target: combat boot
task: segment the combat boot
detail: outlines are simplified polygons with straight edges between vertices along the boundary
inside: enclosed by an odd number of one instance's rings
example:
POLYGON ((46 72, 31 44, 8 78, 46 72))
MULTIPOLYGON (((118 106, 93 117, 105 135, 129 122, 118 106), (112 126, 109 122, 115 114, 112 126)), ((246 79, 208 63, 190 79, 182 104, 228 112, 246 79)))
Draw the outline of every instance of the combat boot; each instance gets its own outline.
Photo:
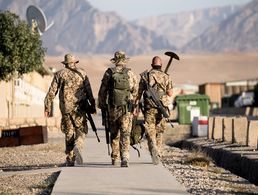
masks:
POLYGON ((73 167, 74 165, 74 159, 75 161, 74 157, 70 158, 68 155, 66 158, 65 166, 69 167, 73 167))
POLYGON ((120 165, 120 164, 119 160, 115 159, 112 159, 112 165, 116 166, 116 167, 120 165))
POLYGON ((152 149, 151 154, 152 161, 154 165, 158 165, 160 161, 160 159, 156 149, 152 149))
POLYGON ((78 165, 82 165, 83 164, 83 160, 82 156, 81 151, 76 145, 73 150, 73 151, 75 155, 75 160, 78 165))
POLYGON ((121 163, 121 167, 129 167, 129 164, 128 159, 124 158, 126 159, 122 159, 121 163))

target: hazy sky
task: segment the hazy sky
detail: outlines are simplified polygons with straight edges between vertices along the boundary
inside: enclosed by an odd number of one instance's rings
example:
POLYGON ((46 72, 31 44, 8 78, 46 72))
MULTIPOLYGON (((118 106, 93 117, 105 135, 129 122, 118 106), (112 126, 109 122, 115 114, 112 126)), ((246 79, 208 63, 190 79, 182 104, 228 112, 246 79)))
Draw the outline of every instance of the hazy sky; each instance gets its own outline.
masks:
POLYGON ((148 16, 158 15, 166 13, 171 13, 196 9, 203 8, 218 6, 230 5, 243 4, 250 2, 252 0, 88 0, 92 5, 100 10, 105 11, 114 11, 125 18, 129 20, 140 18, 148 16))

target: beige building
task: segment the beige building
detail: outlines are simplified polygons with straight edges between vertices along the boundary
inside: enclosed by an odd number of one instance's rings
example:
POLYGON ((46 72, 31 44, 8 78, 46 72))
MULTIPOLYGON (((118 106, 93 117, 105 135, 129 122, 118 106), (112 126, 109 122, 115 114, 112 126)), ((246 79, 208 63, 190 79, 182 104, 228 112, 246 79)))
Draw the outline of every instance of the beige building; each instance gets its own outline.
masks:
POLYGON ((199 86, 199 93, 202 94, 208 95, 212 104, 216 104, 217 103, 220 108, 222 104, 221 99, 222 101, 222 97, 229 96, 236 94, 240 94, 243 92, 250 91, 248 90, 253 90, 258 81, 257 77, 256 79, 241 80, 235 81, 230 81, 223 83, 207 83, 200 85, 199 86))
POLYGON ((221 106, 221 98, 224 96, 225 92, 225 84, 223 83, 206 83, 199 86, 199 93, 202 94, 208 95, 210 98, 211 105, 212 104, 217 104, 220 108, 221 106))
MULTIPOLYGON (((21 78, 14 79, 8 82, 3 82, 5 81, 0 82, 0 89, 1 93, 0 100, 0 106, 1 110, 0 114, 0 118, 15 118, 38 117, 44 117, 44 99, 49 86, 51 81, 51 77, 49 76, 43 77, 37 73, 34 72, 29 74, 25 75, 21 78)), ((58 99, 56 98, 53 106, 54 116, 60 116, 58 105, 58 99)))

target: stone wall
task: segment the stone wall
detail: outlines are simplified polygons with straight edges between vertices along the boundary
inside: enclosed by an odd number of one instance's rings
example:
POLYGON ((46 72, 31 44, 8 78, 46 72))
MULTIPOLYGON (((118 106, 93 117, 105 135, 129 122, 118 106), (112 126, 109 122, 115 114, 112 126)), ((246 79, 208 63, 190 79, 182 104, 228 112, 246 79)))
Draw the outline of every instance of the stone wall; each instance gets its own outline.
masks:
POLYGON ((208 132, 208 138, 210 139, 231 143, 236 143, 245 146, 249 146, 258 149, 258 122, 257 118, 249 118, 245 116, 234 117, 230 117, 212 116, 214 117, 209 117, 208 132))

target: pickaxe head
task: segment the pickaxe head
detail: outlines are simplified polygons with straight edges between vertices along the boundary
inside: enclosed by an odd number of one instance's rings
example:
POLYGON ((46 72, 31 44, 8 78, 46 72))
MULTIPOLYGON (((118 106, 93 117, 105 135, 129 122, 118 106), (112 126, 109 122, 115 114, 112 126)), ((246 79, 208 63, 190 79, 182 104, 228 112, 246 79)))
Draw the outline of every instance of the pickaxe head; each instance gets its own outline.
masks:
POLYGON ((173 52, 169 51, 165 52, 165 56, 166 55, 171 57, 171 59, 174 58, 178 60, 179 60, 179 56, 173 52))
POLYGON ((176 60, 180 60, 179 59, 178 55, 170 51, 166 51, 168 52, 165 52, 165 55, 169 56, 170 58, 164 72, 167 73, 173 59, 174 57, 176 60))

